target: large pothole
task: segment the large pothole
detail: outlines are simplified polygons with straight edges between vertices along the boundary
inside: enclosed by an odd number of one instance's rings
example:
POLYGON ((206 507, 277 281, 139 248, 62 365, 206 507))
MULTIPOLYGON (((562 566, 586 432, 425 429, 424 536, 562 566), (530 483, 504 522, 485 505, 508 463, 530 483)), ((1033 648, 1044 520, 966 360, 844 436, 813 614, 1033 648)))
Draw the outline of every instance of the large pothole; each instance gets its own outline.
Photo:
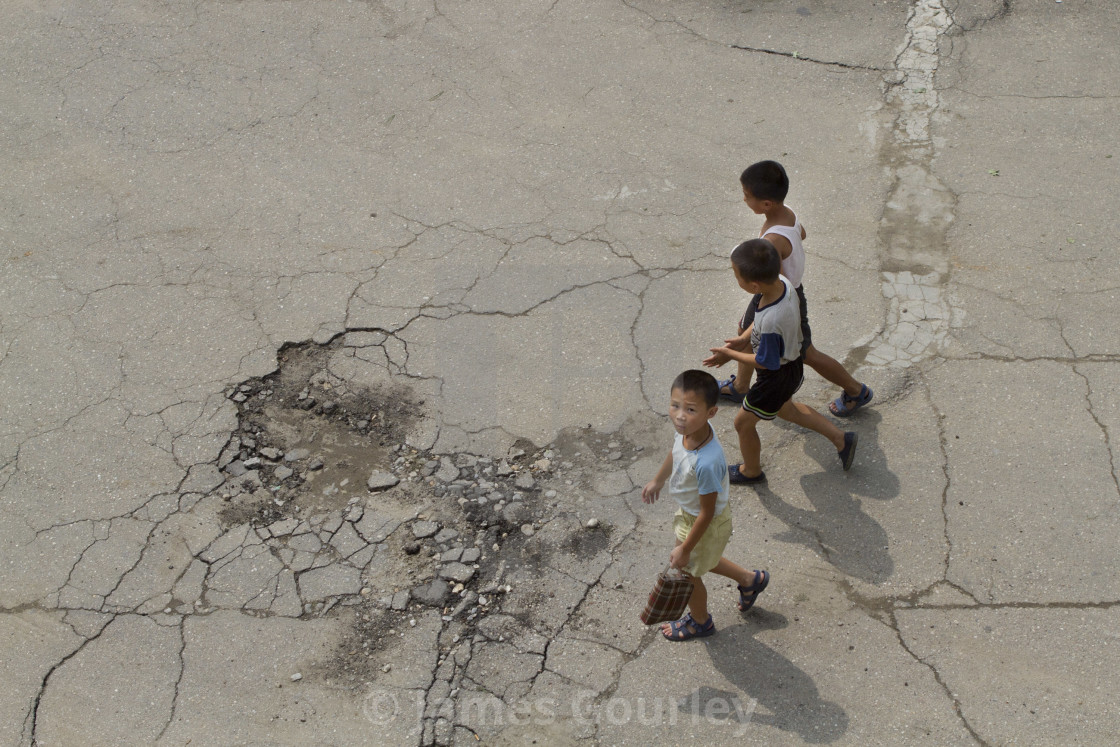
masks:
MULTIPOLYGON (((203 500, 220 522, 199 555, 201 583, 193 595, 185 587, 178 606, 197 614, 230 607, 251 614, 296 617, 348 614, 353 617, 333 656, 305 672, 359 692, 388 675, 397 656, 431 655, 435 674, 427 705, 446 710, 450 691, 492 692, 469 663, 479 650, 489 658, 505 651, 543 663, 548 643, 578 611, 588 593, 612 561, 612 552, 637 521, 624 499, 634 489, 626 469, 644 450, 625 437, 580 428, 564 432, 546 448, 519 440, 504 455, 436 454, 406 444, 425 404, 408 387, 395 384, 358 386, 332 373, 331 362, 350 354, 344 335, 329 343, 290 345, 280 351, 278 371, 233 387, 226 394, 238 406, 239 422, 217 464, 225 480, 203 500)), ((433 730, 446 720, 425 716, 426 743, 440 743, 433 730)), ((642 422, 636 440, 644 441, 650 424, 642 422)))
POLYGON ((243 383, 226 394, 239 405, 239 426, 220 458, 219 466, 228 477, 222 496, 230 502, 220 515, 228 525, 248 521, 261 525, 285 518, 344 508, 353 497, 364 495, 373 469, 387 470, 393 462, 416 454, 401 454, 403 438, 422 403, 404 386, 387 386, 373 390, 352 388, 327 369, 331 354, 342 344, 339 340, 323 346, 311 343, 287 346, 279 352, 279 369, 269 376, 243 383))
MULTIPOLYGON (((337 605, 366 605, 347 650, 369 650, 381 644, 374 632, 393 625, 383 615, 424 607, 438 609, 443 619, 469 622, 499 607, 508 577, 531 578, 555 555, 596 555, 608 550, 610 526, 574 518, 603 462, 622 467, 640 450, 591 430, 570 432, 545 449, 521 440, 504 455, 439 455, 407 446, 404 441, 423 404, 406 386, 356 387, 330 372, 330 360, 344 347, 343 336, 330 343, 291 345, 280 351, 277 372, 245 382, 226 393, 239 407, 239 424, 218 461, 225 480, 210 496, 225 532, 202 554, 210 566, 199 607, 238 606, 264 614, 295 616, 324 614, 337 605)), ((364 668, 347 665, 344 669, 357 674, 364 668)))

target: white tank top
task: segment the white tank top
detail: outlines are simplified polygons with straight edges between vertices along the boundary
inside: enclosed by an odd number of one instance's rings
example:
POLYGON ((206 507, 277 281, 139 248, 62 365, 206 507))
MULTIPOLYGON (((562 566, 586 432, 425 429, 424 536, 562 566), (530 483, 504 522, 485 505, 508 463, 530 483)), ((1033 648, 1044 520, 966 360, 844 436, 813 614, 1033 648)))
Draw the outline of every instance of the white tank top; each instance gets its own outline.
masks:
POLYGON ((801 286, 805 267, 805 255, 801 235, 801 224, 794 214, 795 225, 791 226, 777 225, 766 229, 766 233, 759 236, 763 238, 768 234, 777 234, 785 238, 790 242, 792 249, 790 255, 781 262, 781 274, 787 278, 795 289, 801 286))

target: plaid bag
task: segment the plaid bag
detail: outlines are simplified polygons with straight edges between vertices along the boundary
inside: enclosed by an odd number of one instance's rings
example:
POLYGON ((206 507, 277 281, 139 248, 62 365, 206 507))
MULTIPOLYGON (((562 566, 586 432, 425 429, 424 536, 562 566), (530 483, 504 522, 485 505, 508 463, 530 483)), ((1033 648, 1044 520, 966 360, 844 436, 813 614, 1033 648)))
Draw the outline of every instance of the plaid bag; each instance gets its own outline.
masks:
POLYGON ((641 621, 647 625, 682 619, 693 589, 693 579, 677 570, 667 566, 665 570, 659 573, 653 589, 646 605, 640 616, 641 621))

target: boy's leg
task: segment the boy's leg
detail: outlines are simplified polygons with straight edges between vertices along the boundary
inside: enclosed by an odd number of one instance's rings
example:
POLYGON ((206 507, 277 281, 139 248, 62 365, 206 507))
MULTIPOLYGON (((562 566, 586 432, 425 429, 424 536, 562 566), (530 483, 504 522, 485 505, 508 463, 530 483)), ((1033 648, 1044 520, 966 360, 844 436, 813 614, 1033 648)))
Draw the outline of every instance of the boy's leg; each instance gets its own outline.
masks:
MULTIPOLYGON (((754 371, 754 367, 738 360, 736 377, 733 383, 733 388, 737 394, 744 395, 750 388, 754 371)), ((754 352, 748 347, 747 352, 754 352)))
POLYGON ((812 368, 821 376, 830 382, 842 388, 846 396, 830 404, 830 411, 835 415, 843 416, 866 403, 870 400, 870 393, 865 400, 858 402, 849 401, 860 398, 864 393, 864 386, 852 377, 840 362, 818 350, 812 345, 812 334, 808 319, 807 302, 803 286, 798 286, 797 292, 801 314, 803 343, 802 356, 805 364, 812 368))
POLYGON ((704 636, 709 635, 714 632, 714 628, 707 631, 700 630, 710 624, 710 616, 707 609, 707 590, 700 577, 685 573, 693 580, 693 589, 688 603, 690 620, 686 617, 681 620, 663 623, 660 628, 664 637, 674 640, 685 640, 699 635, 704 636))
POLYGON ((728 578, 736 582, 739 596, 739 609, 744 612, 753 606, 759 594, 767 587, 770 577, 768 571, 749 571, 721 556, 719 563, 711 571, 728 578))
MULTIPOLYGON (((730 387, 721 387, 721 393, 729 396, 739 402, 750 388, 754 370, 752 366, 739 362, 735 376, 730 387)), ((746 311, 738 323, 738 335, 741 339, 746 334, 747 339, 743 347, 739 348, 741 352, 754 353, 749 340, 756 312, 761 299, 761 295, 753 295, 746 311)))
POLYGON ((805 352, 804 359, 805 364, 812 368, 821 376, 830 382, 840 387, 851 397, 858 397, 862 390, 862 384, 851 376, 839 361, 820 351, 810 344, 805 352))
POLYGON ((755 477, 762 473, 760 460, 761 444, 756 428, 760 418, 750 411, 740 408, 734 419, 734 426, 738 435, 740 448, 743 461, 739 472, 745 477, 755 477))
MULTIPOLYGON (((735 395, 743 396, 750 388, 754 371, 754 367, 737 360, 737 370, 734 378, 729 384, 725 384, 721 389, 721 394, 733 395, 733 398, 738 399, 735 395)), ((746 328, 739 327, 737 335, 741 337, 750 332, 750 327, 746 328)), ((753 349, 748 341, 741 352, 753 353, 753 349)))
POLYGON ((701 577, 693 576, 693 590, 689 602, 689 609, 693 618, 698 624, 702 625, 706 624, 709 618, 709 614, 707 606, 707 591, 701 577))
POLYGON ((843 450, 845 445, 844 432, 838 428, 822 415, 809 406, 791 399, 786 402, 778 412, 778 417, 816 432, 828 438, 833 444, 838 452, 843 450))
POLYGON ((756 576, 754 571, 748 570, 736 564, 724 557, 721 557, 719 563, 710 571, 730 579, 743 586, 749 586, 754 583, 756 576))

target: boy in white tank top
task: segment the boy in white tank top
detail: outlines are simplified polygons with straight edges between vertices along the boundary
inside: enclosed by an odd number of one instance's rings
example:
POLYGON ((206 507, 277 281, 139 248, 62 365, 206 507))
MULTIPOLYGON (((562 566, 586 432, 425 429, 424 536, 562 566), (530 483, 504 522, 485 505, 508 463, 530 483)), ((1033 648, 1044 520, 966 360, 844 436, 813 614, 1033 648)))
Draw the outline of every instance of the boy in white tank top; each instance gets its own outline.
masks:
MULTIPOLYGON (((802 283, 805 267, 805 254, 802 243, 807 234, 793 210, 783 203, 789 188, 789 179, 783 167, 775 161, 762 161, 748 167, 740 177, 744 200, 754 213, 764 215, 765 221, 759 235, 773 243, 782 259, 781 272, 796 290, 801 310, 802 344, 801 353, 805 363, 825 379, 842 388, 841 395, 829 404, 830 413, 838 417, 846 417, 871 401, 873 394, 872 390, 852 377, 840 362, 816 349, 812 343, 805 295, 802 283)), ((736 375, 719 382, 722 396, 740 402, 750 388, 753 369, 740 363, 736 375)), ((750 352, 750 330, 758 304, 758 299, 753 299, 739 323, 739 336, 726 341, 730 349, 750 352)), ((724 355, 714 354, 702 362, 707 366, 719 366, 731 360, 724 355)))

